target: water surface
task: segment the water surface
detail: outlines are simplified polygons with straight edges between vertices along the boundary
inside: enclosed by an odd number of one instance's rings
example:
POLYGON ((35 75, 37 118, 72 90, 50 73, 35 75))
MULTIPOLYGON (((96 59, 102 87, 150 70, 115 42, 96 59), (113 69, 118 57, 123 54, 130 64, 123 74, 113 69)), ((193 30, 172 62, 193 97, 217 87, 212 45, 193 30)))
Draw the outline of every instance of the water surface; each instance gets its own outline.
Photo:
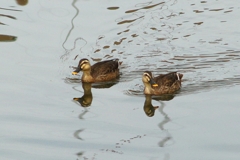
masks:
POLYGON ((240 120, 239 110, 240 78, 239 59, 240 61, 239 38, 240 31, 237 18, 240 13, 240 5, 236 0, 228 1, 185 1, 181 0, 157 1, 145 1, 135 0, 127 3, 120 1, 53 1, 41 0, 35 1, 11 1, 1 3, 0 11, 0 57, 1 71, 0 86, 1 90, 0 113, 1 124, 0 141, 0 151, 1 159, 65 159, 161 159, 166 160, 191 159, 239 159, 240 142, 239 138, 240 128, 238 124, 240 120), (90 86, 82 86, 80 76, 71 76, 72 66, 76 66, 80 58, 89 58, 92 64, 105 59, 119 58, 122 62, 120 79, 112 83, 100 84, 94 84, 90 86), (144 70, 151 70, 155 75, 174 71, 178 71, 184 74, 182 89, 176 95, 161 97, 145 97, 142 92, 143 88, 141 77, 144 70), (79 101, 73 101, 77 97, 79 101))

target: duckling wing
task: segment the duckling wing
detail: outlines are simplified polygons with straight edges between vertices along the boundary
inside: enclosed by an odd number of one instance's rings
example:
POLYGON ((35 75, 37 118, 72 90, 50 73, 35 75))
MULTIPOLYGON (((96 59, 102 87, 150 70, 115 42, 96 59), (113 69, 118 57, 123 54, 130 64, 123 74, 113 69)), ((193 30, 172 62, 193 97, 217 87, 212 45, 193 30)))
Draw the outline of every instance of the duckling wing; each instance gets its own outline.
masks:
POLYGON ((163 86, 170 87, 177 81, 181 82, 182 77, 183 75, 179 73, 175 72, 170 72, 172 73, 165 74, 161 74, 158 76, 154 78, 155 82, 160 86, 163 86))
POLYGON ((108 60, 99 62, 93 65, 91 69, 91 73, 93 77, 104 76, 109 75, 107 74, 113 73, 119 70, 118 67, 119 67, 119 63, 118 61, 120 60, 116 59, 111 59, 113 60, 108 60))

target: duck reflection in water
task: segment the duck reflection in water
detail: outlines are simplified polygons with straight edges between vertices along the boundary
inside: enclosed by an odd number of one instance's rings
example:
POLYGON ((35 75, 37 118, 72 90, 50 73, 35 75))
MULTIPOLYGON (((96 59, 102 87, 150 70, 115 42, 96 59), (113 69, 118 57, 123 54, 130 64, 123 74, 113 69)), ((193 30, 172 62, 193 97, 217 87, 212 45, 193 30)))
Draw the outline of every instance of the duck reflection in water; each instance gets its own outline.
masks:
POLYGON ((82 97, 77 98, 73 98, 74 101, 78 101, 81 105, 83 107, 89 107, 91 105, 93 98, 93 96, 91 90, 92 84, 90 83, 82 83, 82 87, 84 91, 84 93, 82 97))
POLYGON ((173 99, 174 97, 174 95, 166 95, 155 97, 155 96, 152 98, 152 95, 150 95, 146 94, 145 97, 144 108, 143 106, 144 111, 148 117, 153 117, 155 113, 156 109, 157 110, 161 113, 164 118, 158 125, 158 126, 165 135, 165 137, 161 139, 158 143, 159 147, 165 147, 167 144, 172 138, 172 137, 168 130, 164 129, 164 125, 168 123, 170 121, 170 117, 163 111, 164 106, 165 108, 165 103, 161 101, 168 101, 173 99), (152 99, 153 99, 157 101, 162 105, 160 106, 153 106, 152 103, 152 99))
POLYGON ((93 100, 93 96, 92 93, 91 88, 96 88, 100 89, 105 88, 109 88, 116 84, 118 82, 112 81, 114 82, 100 83, 95 83, 95 84, 84 82, 82 83, 82 87, 84 92, 83 96, 78 98, 77 97, 73 98, 73 100, 79 102, 82 107, 87 107, 91 106, 92 100, 93 100))
MULTIPOLYGON (((159 109, 160 113, 165 117, 164 121, 160 123, 161 125, 159 126, 161 126, 169 121, 168 117, 163 111, 164 103, 160 101, 168 101, 174 98, 174 93, 175 93, 180 90, 181 86, 181 83, 183 75, 177 72, 173 72, 166 74, 160 74, 159 76, 155 77, 153 76, 152 72, 148 71, 145 71, 142 76, 142 81, 144 85, 145 102, 143 107, 144 111, 148 117, 150 117, 154 116, 156 109, 160 108, 159 109), (160 102, 163 106, 153 106, 152 103, 152 99, 156 100, 160 102), (155 96, 152 98, 152 95, 158 95, 157 97, 155 96)), ((164 128, 163 127, 159 127, 162 128, 164 128)))
POLYGON ((155 112, 155 110, 159 108, 159 106, 153 106, 152 103, 152 99, 159 101, 161 100, 162 101, 168 101, 174 98, 174 95, 166 95, 155 97, 152 98, 152 95, 150 95, 146 94, 145 97, 144 108, 143 106, 144 111, 148 117, 150 117, 154 116, 155 112))
POLYGON ((158 106, 153 106, 151 102, 152 100, 152 96, 151 95, 147 95, 145 96, 145 100, 144 107, 143 107, 145 114, 146 112, 146 115, 150 117, 154 116, 155 112, 156 109, 160 107, 158 106))

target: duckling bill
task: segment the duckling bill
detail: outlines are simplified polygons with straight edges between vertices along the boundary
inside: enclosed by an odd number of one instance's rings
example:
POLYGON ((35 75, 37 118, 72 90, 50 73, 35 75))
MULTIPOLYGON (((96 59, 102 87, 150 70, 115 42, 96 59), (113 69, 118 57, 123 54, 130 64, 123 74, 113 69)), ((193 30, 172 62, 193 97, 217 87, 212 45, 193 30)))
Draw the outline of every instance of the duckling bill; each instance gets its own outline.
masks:
POLYGON ((116 79, 118 76, 119 78, 119 67, 121 63, 120 64, 119 59, 115 59, 102 61, 94 64, 92 67, 88 59, 84 58, 80 60, 78 66, 75 71, 72 72, 73 76, 74 75, 78 74, 81 70, 83 72, 82 79, 81 77, 82 82, 89 82, 87 83, 99 82, 110 81, 116 79))
POLYGON ((143 82, 145 87, 144 89, 144 93, 146 94, 159 95, 168 94, 172 94, 179 90, 181 87, 181 80, 183 76, 184 75, 177 72, 173 72, 166 74, 160 74, 159 76, 155 77, 154 78, 152 74, 150 71, 146 71, 143 73, 142 80, 143 82))

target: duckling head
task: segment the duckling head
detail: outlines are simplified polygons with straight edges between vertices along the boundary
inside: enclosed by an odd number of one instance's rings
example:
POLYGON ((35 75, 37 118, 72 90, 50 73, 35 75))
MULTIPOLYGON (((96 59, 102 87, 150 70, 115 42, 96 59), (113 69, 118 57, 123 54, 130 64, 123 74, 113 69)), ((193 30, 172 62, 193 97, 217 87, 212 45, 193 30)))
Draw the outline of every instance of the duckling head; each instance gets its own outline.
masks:
POLYGON ((151 72, 149 71, 145 71, 143 74, 142 78, 143 84, 144 82, 145 87, 149 86, 149 84, 153 87, 157 87, 158 85, 154 80, 151 72))
POLYGON ((72 72, 73 75, 75 75, 79 73, 81 71, 86 71, 91 69, 91 66, 89 60, 85 58, 84 58, 80 60, 78 66, 75 71, 72 72))

